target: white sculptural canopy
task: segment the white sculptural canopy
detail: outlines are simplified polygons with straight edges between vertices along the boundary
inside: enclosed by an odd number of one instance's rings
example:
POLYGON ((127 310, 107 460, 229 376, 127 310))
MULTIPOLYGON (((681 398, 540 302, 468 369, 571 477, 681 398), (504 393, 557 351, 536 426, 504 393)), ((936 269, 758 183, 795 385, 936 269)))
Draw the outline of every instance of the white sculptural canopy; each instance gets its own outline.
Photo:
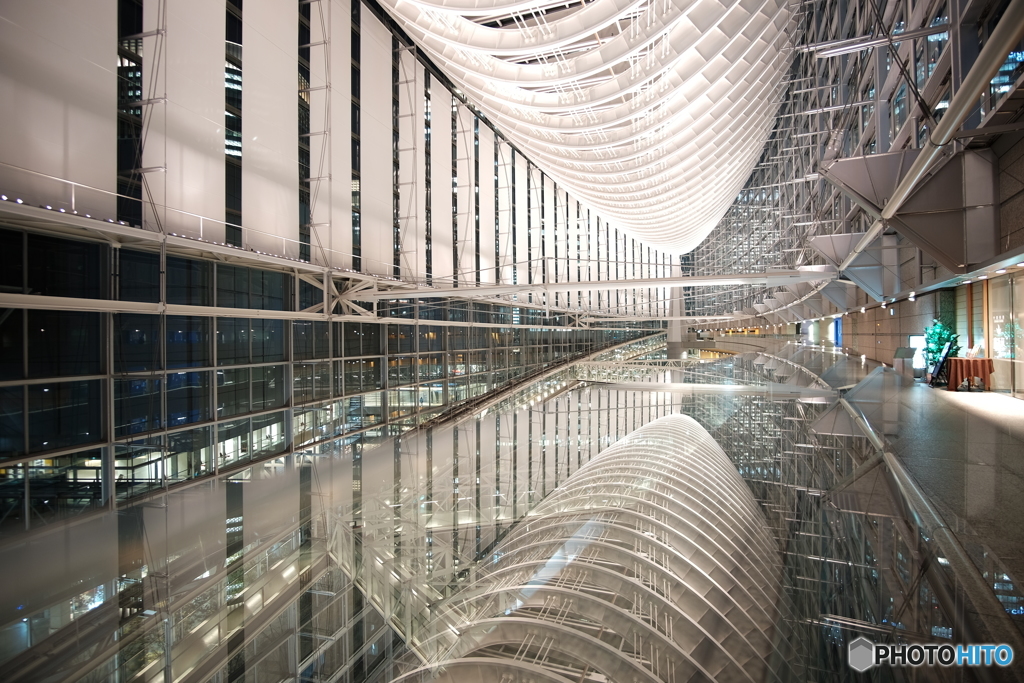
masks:
POLYGON ((486 115, 545 172, 632 236, 658 248, 681 253, 693 249, 709 234, 740 190, 757 161, 776 114, 783 74, 789 62, 787 27, 791 17, 783 0, 601 0, 560 2, 499 0, 382 0, 401 25, 486 115))

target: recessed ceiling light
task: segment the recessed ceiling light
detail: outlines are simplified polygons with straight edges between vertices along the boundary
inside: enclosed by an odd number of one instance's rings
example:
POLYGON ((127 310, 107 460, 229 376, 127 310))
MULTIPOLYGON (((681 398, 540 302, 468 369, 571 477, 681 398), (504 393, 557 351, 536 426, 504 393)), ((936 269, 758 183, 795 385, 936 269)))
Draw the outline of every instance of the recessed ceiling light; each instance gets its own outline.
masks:
POLYGON ((1007 272, 1006 269, 1000 269, 994 272, 996 272, 996 274, 1003 274, 1007 272))

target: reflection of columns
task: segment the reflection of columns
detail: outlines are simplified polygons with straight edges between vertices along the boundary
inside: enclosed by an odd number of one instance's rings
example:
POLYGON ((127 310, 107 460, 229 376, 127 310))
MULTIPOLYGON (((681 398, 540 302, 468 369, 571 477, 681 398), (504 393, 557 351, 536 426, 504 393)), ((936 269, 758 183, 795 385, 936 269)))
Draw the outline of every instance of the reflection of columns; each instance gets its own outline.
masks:
POLYGON ((669 317, 667 335, 667 351, 669 359, 681 358, 684 350, 684 321, 676 319, 684 315, 683 307, 683 289, 679 287, 674 287, 669 290, 669 317))

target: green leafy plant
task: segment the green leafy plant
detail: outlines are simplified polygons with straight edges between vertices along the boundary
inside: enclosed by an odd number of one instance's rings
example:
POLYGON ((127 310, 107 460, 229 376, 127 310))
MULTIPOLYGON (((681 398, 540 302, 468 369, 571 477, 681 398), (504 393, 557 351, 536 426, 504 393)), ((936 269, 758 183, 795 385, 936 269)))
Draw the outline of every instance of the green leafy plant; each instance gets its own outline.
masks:
POLYGON ((947 342, 953 342, 950 348, 949 357, 956 357, 961 349, 957 342, 959 336, 951 328, 938 320, 933 320, 933 325, 925 329, 925 336, 926 346, 925 350, 926 360, 929 369, 937 362, 947 342))

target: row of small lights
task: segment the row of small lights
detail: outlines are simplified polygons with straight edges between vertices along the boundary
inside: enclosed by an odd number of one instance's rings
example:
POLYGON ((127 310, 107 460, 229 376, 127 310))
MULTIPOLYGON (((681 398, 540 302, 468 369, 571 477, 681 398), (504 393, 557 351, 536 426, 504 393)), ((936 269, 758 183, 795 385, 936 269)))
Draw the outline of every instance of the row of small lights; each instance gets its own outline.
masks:
MULTIPOLYGON (((199 242, 239 249, 243 248, 228 243, 212 241, 185 235, 180 235, 173 232, 169 235, 199 242)), ((303 263, 309 263, 298 259, 252 249, 252 253, 303 263)), ((359 273, 360 272, 346 268, 333 268, 337 272, 359 273)), ((392 276, 375 276, 379 279, 389 280, 397 282, 401 280, 392 276)), ((108 218, 107 222, 128 226, 129 224, 124 221, 118 221, 108 218)), ((995 276, 1007 273, 1007 269, 1003 268, 994 271, 995 276)), ((916 299, 916 292, 911 292, 907 300, 913 303, 916 299)), ((9 202, 9 197, 5 194, 0 194, 0 200, 9 202)), ((987 280, 990 275, 978 275, 977 280, 987 280)), ((731 328, 725 331, 731 332, 749 328, 731 328)), ((958 284, 970 284, 973 279, 966 279, 958 284)), ((831 315, 833 319, 849 314, 847 313, 831 315)), ((18 204, 24 204, 23 199, 17 198, 13 200, 18 204)), ((886 309, 888 304, 882 299, 881 308, 886 309)), ((41 205, 48 210, 53 210, 52 205, 41 205)), ((767 329, 768 326, 758 326, 752 329, 767 329)), ((64 208, 58 208, 59 213, 67 213, 64 208)), ((1019 268, 1024 268, 1024 262, 1015 265, 1019 268)), ((828 316, 824 316, 816 319, 823 322, 828 316)), ((78 211, 74 210, 70 214, 78 216, 78 211)), ((861 313, 866 313, 866 307, 861 307, 861 313)), ((92 218, 90 214, 84 214, 86 218, 92 218)), ((897 299, 893 298, 890 303, 896 303, 897 299)), ((894 315, 894 310, 890 310, 890 315, 894 315)), ((697 330, 702 333, 705 330, 697 330)))
MULTIPOLYGON (((1004 274, 1008 272, 1006 268, 1002 268, 994 271, 992 275, 1000 275, 1004 274)), ((976 280, 984 280, 988 279, 991 275, 986 274, 977 276, 976 280)), ((969 278, 964 280, 959 284, 970 284, 973 280, 969 278)), ((1017 268, 1024 268, 1024 262, 1015 264, 1017 268)))
MULTIPOLYGON (((843 313, 826 316, 811 320, 823 321, 830 317, 833 319, 848 315, 849 311, 843 313)), ((892 304, 897 303, 897 299, 894 296, 888 303, 884 299, 881 303, 881 307, 884 311, 892 304)), ((751 328, 730 328, 724 331, 730 332, 739 331, 746 329, 768 329, 768 325, 751 328)), ((906 300, 912 302, 916 302, 916 292, 912 291, 906 300)), ((1008 269, 1002 268, 994 271, 993 274, 998 275, 1006 274, 1008 269)), ((989 279, 990 275, 979 275, 976 279, 980 281, 989 279)), ((973 280, 967 279, 960 282, 961 285, 970 284, 973 280)), ((1024 262, 1016 264, 1016 268, 1024 268, 1024 262)), ((866 314, 866 307, 860 307, 860 313, 866 314)), ((889 308, 890 315, 895 315, 895 309, 889 308)), ((774 324, 772 328, 778 328, 780 324, 774 324)), ((806 320, 803 323, 811 322, 806 320)), ((698 330, 699 333, 705 330, 698 330)))
MULTIPOLYGON (((168 235, 203 243, 217 245, 245 251, 245 249, 236 245, 193 237, 172 232, 168 235)), ((252 253, 303 263, 309 263, 300 259, 251 249, 252 253)), ((13 201, 18 204, 25 204, 24 200, 17 198, 11 199, 5 194, 0 194, 0 201, 13 201)), ((126 222, 109 218, 105 222, 142 229, 137 225, 133 226, 126 222)), ((75 210, 69 212, 62 208, 56 210, 61 213, 69 213, 69 215, 84 215, 75 210)), ((344 268, 333 268, 334 271, 357 273, 360 271, 344 268)), ((400 281, 392 276, 376 276, 377 278, 395 281, 400 281)), ((40 205, 40 209, 54 210, 51 205, 40 205)), ((99 218, 94 219, 90 214, 84 214, 85 218, 103 221, 99 218)))

